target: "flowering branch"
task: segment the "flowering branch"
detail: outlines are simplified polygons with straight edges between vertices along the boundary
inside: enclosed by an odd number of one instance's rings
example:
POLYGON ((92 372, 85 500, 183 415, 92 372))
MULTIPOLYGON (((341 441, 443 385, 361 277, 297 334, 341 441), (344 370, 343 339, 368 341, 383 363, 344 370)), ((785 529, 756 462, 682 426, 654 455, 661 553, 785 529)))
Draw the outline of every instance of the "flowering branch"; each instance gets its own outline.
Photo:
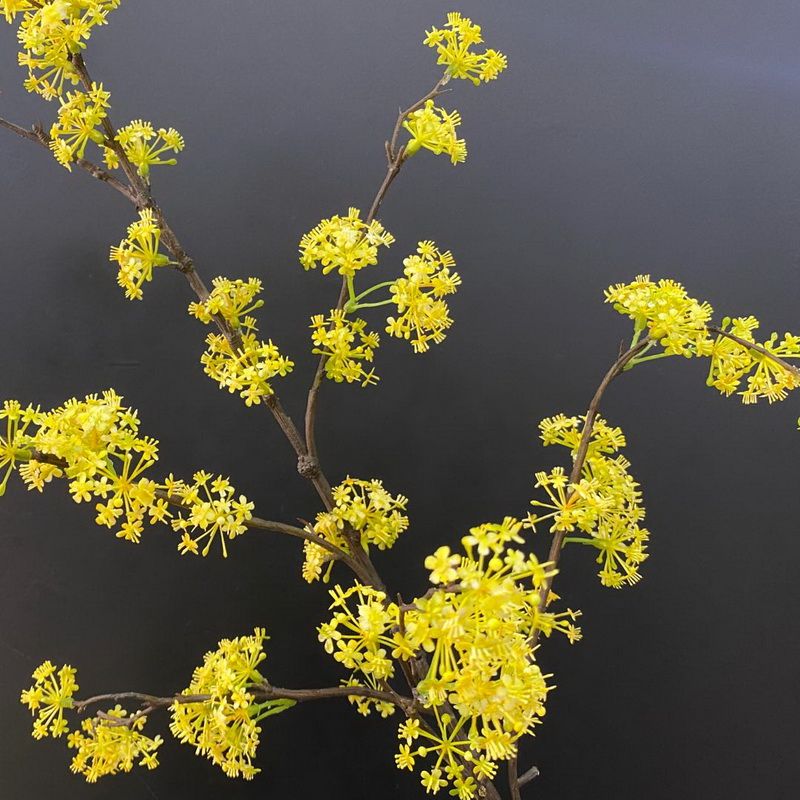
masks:
MULTIPOLYGON (((429 92, 405 110, 400 110, 390 139, 384 143, 388 162, 385 176, 373 200, 365 221, 367 225, 373 221, 392 183, 399 173, 406 159, 406 148, 397 144, 403 121, 412 113, 443 92, 443 86, 449 81, 449 74, 444 74, 429 92)), ((319 393, 324 375, 327 356, 321 355, 317 367, 307 398, 305 417, 305 443, 309 458, 315 463, 319 464, 315 430, 319 393)), ((347 279, 343 279, 336 307, 337 311, 343 308, 348 295, 347 279)))

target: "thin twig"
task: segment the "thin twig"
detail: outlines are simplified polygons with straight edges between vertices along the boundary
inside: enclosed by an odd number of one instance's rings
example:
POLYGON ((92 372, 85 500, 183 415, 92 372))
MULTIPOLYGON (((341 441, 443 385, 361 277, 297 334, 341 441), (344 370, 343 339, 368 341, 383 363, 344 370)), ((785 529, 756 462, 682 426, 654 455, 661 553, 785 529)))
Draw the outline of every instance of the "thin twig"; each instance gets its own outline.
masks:
MULTIPOLYGON (((444 75, 430 91, 409 107, 399 111, 390 139, 384 143, 387 157, 387 171, 372 202, 365 221, 368 224, 373 221, 390 187, 406 160, 405 148, 396 146, 404 119, 431 99, 442 93, 443 88, 449 77, 444 75)), ((305 417, 305 442, 307 453, 312 462, 318 464, 319 460, 315 432, 319 395, 323 379, 327 356, 321 355, 307 397, 305 417)), ((345 280, 343 280, 336 306, 336 310, 343 308, 348 294, 345 280)))
MULTIPOLYGON (((77 158, 72 162, 96 179, 107 184, 121 194, 132 203, 136 204, 136 196, 130 188, 110 173, 87 159, 77 158)), ((23 138, 38 144, 49 150, 51 138, 38 124, 31 129, 26 129, 0 117, 0 127, 4 128, 23 138)))

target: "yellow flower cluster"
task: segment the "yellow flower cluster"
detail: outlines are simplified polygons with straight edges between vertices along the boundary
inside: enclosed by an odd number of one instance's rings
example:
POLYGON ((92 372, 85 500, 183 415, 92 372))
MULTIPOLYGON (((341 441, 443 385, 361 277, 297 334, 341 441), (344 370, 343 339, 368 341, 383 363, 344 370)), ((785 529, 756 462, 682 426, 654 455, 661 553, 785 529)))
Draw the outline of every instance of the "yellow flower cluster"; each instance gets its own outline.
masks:
POLYGON ((265 342, 259 339, 257 322, 249 313, 263 306, 263 301, 254 299, 262 290, 261 280, 250 278, 246 281, 218 277, 213 280, 213 290, 204 301, 190 304, 188 312, 205 324, 209 324, 217 317, 222 317, 234 332, 233 346, 225 335, 211 333, 206 339, 207 349, 201 357, 201 362, 207 375, 218 382, 219 387, 240 395, 248 407, 257 404, 274 393, 269 381, 278 376, 283 377, 293 369, 295 363, 281 354, 277 346, 270 341, 265 342))
POLYGON ((350 383, 359 380, 364 387, 379 382, 374 369, 366 370, 362 362, 372 363, 374 351, 379 346, 379 333, 366 331, 366 322, 362 319, 349 320, 341 309, 331 311, 327 318, 322 315, 316 315, 311 318, 313 353, 325 357, 325 371, 328 378, 339 382, 346 381, 350 383))
POLYGON ((57 161, 71 172, 73 160, 83 157, 89 140, 101 146, 105 139, 104 134, 96 128, 107 115, 106 109, 109 107, 110 93, 103 90, 102 84, 93 83, 91 89, 88 93, 81 92, 67 93, 66 99, 62 101, 59 109, 57 122, 52 125, 50 132, 50 147, 57 161))
POLYGON ((263 301, 254 299, 262 290, 262 282, 258 279, 250 277, 245 281, 238 279, 233 280, 225 277, 217 277, 212 280, 213 289, 204 302, 192 302, 189 307, 189 313, 205 324, 213 322, 215 317, 219 316, 226 320, 231 327, 235 329, 241 327, 245 323, 245 327, 253 328, 253 318, 246 316, 263 306, 263 301))
MULTIPOLYGON (((588 545, 598 549, 597 563, 601 565, 599 575, 602 585, 615 588, 636 583, 641 578, 639 567, 647 557, 646 547, 650 533, 639 525, 645 517, 639 485, 629 473, 630 463, 616 452, 626 444, 622 431, 597 418, 594 424, 587 454, 578 483, 570 484, 565 469, 558 467, 549 472, 536 473, 536 486, 545 490, 548 501, 533 500, 531 505, 546 511, 529 514, 527 525, 532 528, 544 521, 551 521, 551 531, 573 532, 577 529, 589 537, 567 537, 565 541, 588 545)), ((544 419, 540 424, 541 438, 545 445, 557 444, 568 448, 574 457, 583 431, 584 418, 561 416, 544 419)))
POLYGON ((6 400, 3 404, 0 414, 0 420, 6 419, 6 429, 5 436, 0 435, 0 470, 5 469, 0 486, 0 498, 5 494, 9 478, 20 462, 27 462, 30 457, 30 441, 26 434, 28 427, 39 419, 39 409, 28 406, 23 409, 20 403, 14 400, 6 400))
MULTIPOLYGON (((789 391, 800 386, 800 372, 782 365, 764 354, 723 336, 718 336, 711 348, 709 373, 707 383, 728 396, 737 390, 746 378, 746 386, 740 393, 744 403, 755 403, 760 397, 771 402, 785 399, 789 391)), ((780 338, 774 332, 761 346, 775 357, 783 361, 800 357, 800 337, 789 333, 780 338)), ((759 326, 759 321, 752 316, 744 318, 724 319, 722 329, 747 342, 755 342, 753 333, 759 326)))
POLYGON ((20 699, 23 704, 27 706, 36 717, 33 727, 33 738, 40 739, 50 735, 56 739, 69 730, 63 710, 73 708, 73 698, 79 687, 75 680, 76 670, 66 664, 58 670, 50 661, 46 661, 33 671, 34 685, 22 692, 20 699))
POLYGON ((436 49, 438 55, 437 64, 445 66, 446 74, 451 77, 468 79, 476 85, 495 79, 507 66, 507 57, 494 49, 487 49, 481 53, 472 51, 473 46, 483 43, 481 28, 456 11, 447 14, 447 21, 443 29, 435 28, 426 32, 425 45, 436 49))
POLYGON ((126 238, 110 250, 110 260, 118 264, 117 282, 125 291, 126 297, 131 300, 141 300, 143 296, 142 285, 152 280, 154 268, 171 265, 169 257, 159 252, 161 232, 157 224, 152 209, 146 208, 139 212, 139 219, 128 227, 126 238))
POLYGON ((27 437, 28 458, 37 451, 65 462, 64 470, 56 467, 46 470, 35 468, 20 472, 29 488, 41 490, 45 482, 53 477, 66 476, 71 494, 76 503, 96 499, 96 524, 110 528, 120 525, 116 536, 135 542, 139 542, 146 516, 153 522, 161 521, 168 516, 166 501, 156 498, 157 483, 144 477, 144 473, 158 460, 157 440, 139 434, 139 422, 136 412, 124 407, 120 396, 110 389, 101 396, 91 394, 81 401, 73 398, 50 412, 28 413, 38 430, 27 437))
POLYGON ((258 723, 264 718, 287 709, 295 703, 287 700, 275 700, 257 704, 253 689, 265 681, 257 666, 266 658, 263 647, 266 636, 264 629, 256 628, 253 635, 221 640, 216 650, 205 654, 202 665, 195 669, 190 684, 182 694, 189 696, 208 696, 209 699, 197 703, 177 702, 172 706, 171 731, 178 740, 193 746, 198 754, 203 755, 222 768, 227 776, 251 779, 260 771, 252 764, 260 738, 261 729, 258 723))
POLYGON ((36 92, 49 101, 63 94, 65 81, 77 85, 79 77, 71 58, 81 53, 95 26, 105 24, 107 15, 119 6, 121 0, 43 0, 36 2, 25 0, 0 0, 0 8, 9 23, 13 22, 16 15, 22 12, 23 16, 18 32, 18 38, 23 49, 19 56, 19 64, 28 69, 28 77, 23 84, 29 92, 36 92))
POLYGON ((128 717, 128 713, 118 705, 105 712, 103 718, 83 720, 82 731, 76 731, 68 735, 68 746, 76 751, 71 766, 72 771, 83 775, 88 783, 94 783, 101 777, 131 771, 135 763, 152 770, 158 766, 157 751, 163 741, 161 735, 151 738, 141 733, 146 721, 146 716, 128 717))
POLYGON ((442 298, 455 292, 461 283, 459 274, 450 270, 456 265, 451 253, 439 251, 431 241, 419 242, 417 252, 404 260, 404 277, 396 280, 391 287, 392 300, 397 306, 398 315, 387 319, 387 331, 390 335, 411 341, 414 351, 418 353, 429 349, 429 342, 440 343, 446 338, 445 332, 452 324, 447 304, 442 298))
POLYGON ((710 347, 710 341, 707 327, 714 309, 706 302, 702 303, 688 296, 683 286, 673 280, 663 279, 656 282, 651 281, 649 275, 637 276, 634 282, 627 284, 615 284, 605 291, 606 302, 611 303, 616 311, 633 319, 636 335, 648 328, 649 336, 663 346, 665 353, 689 357, 697 355, 707 355, 710 347))
POLYGON ((247 523, 252 519, 254 506, 243 494, 236 498, 236 491, 228 479, 222 476, 212 477, 208 472, 200 471, 193 476, 194 482, 190 485, 168 478, 165 485, 166 494, 179 506, 180 511, 171 522, 173 529, 183 533, 178 549, 183 554, 189 553, 207 555, 218 534, 224 558, 228 555, 226 542, 247 531, 247 523), (200 544, 207 539, 201 552, 200 544), (193 532, 199 532, 193 537, 193 532))
MULTIPOLYGON (((374 479, 368 481, 349 477, 333 490, 334 509, 318 514, 312 532, 344 551, 349 552, 345 531, 352 530, 360 537, 360 542, 365 549, 374 546, 381 550, 391 548, 401 533, 407 529, 409 522, 404 513, 408 502, 407 498, 401 495, 393 496, 384 488, 381 481, 374 479)), ((323 565, 332 560, 331 552, 307 540, 304 544, 305 561, 302 574, 306 581, 312 582, 321 578, 323 565)))
POLYGON ((171 524, 173 529, 183 534, 178 547, 180 552, 207 555, 215 539, 219 539, 223 555, 227 557, 227 542, 246 531, 254 506, 244 495, 238 495, 228 479, 202 471, 195 473, 191 485, 170 476, 161 484, 144 475, 158 461, 158 441, 140 434, 137 412, 122 405, 122 398, 110 389, 101 396, 89 395, 83 400, 71 399, 54 411, 44 412, 30 406, 23 409, 17 401, 6 401, 0 412, 0 419, 6 419, 6 437, 0 437, 0 469, 7 467, 0 489, 1 496, 11 473, 18 463, 20 474, 29 489, 41 490, 53 477, 66 477, 70 494, 76 503, 96 501, 96 524, 110 528, 118 527, 116 537, 139 543, 145 522, 171 524))
MULTIPOLYGON (((162 158, 163 154, 168 152, 179 153, 186 146, 183 138, 175 128, 164 128, 154 129, 152 123, 141 120, 135 120, 119 130, 115 138, 122 148, 127 158, 137 168, 138 174, 147 180, 152 165, 175 165, 178 161, 173 158, 162 158)), ((113 170, 119 167, 119 156, 111 147, 106 147, 104 158, 106 165, 113 170)))
MULTIPOLYGON (((258 404, 274 393, 270 381, 276 377, 283 377, 293 369, 295 363, 281 354, 277 346, 270 341, 265 342, 258 339, 255 333, 248 332, 241 335, 238 349, 234 351, 225 336, 218 334, 209 334, 206 340, 207 349, 201 357, 201 362, 207 375, 218 382, 219 388, 225 388, 231 393, 238 393, 248 407, 258 404)), ((248 318, 244 327, 251 328, 255 326, 255 321, 248 318)))
POLYGON ((336 215, 328 219, 324 219, 313 229, 302 237, 299 247, 300 251, 300 262, 306 270, 315 268, 321 264, 323 275, 335 270, 344 277, 353 277, 356 272, 364 267, 377 264, 379 246, 389 246, 394 242, 394 238, 377 220, 367 223, 360 219, 360 211, 355 208, 350 208, 347 216, 336 215))
MULTIPOLYGON (((376 686, 394 675, 393 659, 410 661, 428 653, 428 671, 417 687, 416 696, 431 715, 402 722, 398 731, 401 742, 395 761, 399 768, 413 769, 418 759, 430 760, 429 769, 421 771, 422 785, 431 793, 451 785, 451 793, 464 799, 478 796, 478 782, 496 775, 497 763, 516 754, 516 742, 540 721, 549 687, 535 660, 531 637, 537 629, 547 635, 559 630, 575 642, 581 635, 573 623, 579 612, 552 613, 540 607, 542 589, 555 572, 551 566, 508 546, 511 542, 520 542, 521 521, 507 517, 502 523, 477 526, 463 540, 465 555, 451 554, 449 547, 441 547, 425 561, 434 588, 410 605, 401 607, 388 601, 383 592, 357 584, 345 590, 338 586, 332 590, 334 616, 317 630, 327 652, 354 674, 348 683, 363 677, 368 685, 376 686)), ((369 713, 369 704, 364 704, 361 713, 369 713)))
POLYGON ((403 126, 412 136, 405 149, 406 156, 412 156, 422 148, 426 148, 436 155, 447 154, 450 158, 453 165, 466 161, 467 151, 465 140, 457 138, 456 128, 461 125, 461 117, 457 110, 449 113, 443 109, 436 107, 433 100, 428 100, 423 107, 409 114, 403 122, 403 126))
MULTIPOLYGON (((330 592, 333 602, 329 608, 335 612, 330 621, 319 626, 318 637, 327 652, 353 674, 343 685, 354 686, 366 685, 376 689, 394 675, 394 665, 389 655, 394 645, 393 628, 396 624, 398 608, 393 604, 387 604, 385 593, 357 583, 345 591, 338 584, 330 592), (355 606, 355 612, 349 607, 351 603, 355 606)), ((375 707, 384 718, 394 712, 394 706, 386 702, 370 698, 353 698, 351 701, 362 715, 367 716, 375 707)))

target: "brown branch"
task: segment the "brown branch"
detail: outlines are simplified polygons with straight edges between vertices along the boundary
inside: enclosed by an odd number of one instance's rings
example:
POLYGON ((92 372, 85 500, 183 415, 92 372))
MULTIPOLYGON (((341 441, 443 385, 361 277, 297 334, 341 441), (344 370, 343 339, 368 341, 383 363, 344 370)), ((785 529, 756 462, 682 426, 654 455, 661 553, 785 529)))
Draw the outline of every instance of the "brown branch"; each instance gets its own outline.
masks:
MULTIPOLYGON (((384 691, 363 686, 345 686, 310 689, 289 689, 277 687, 265 682, 251 687, 254 698, 259 701, 285 699, 300 703, 328 699, 362 697, 393 704, 409 715, 415 714, 419 706, 413 698, 402 696, 392 690, 384 691)), ((165 697, 136 692, 122 692, 96 695, 83 700, 74 700, 72 708, 80 715, 90 706, 108 702, 117 703, 128 700, 141 702, 141 708, 130 716, 123 718, 115 717, 101 710, 95 715, 112 725, 127 726, 157 710, 170 707, 176 704, 190 704, 203 703, 213 699, 213 694, 177 694, 165 697)))
MULTIPOLYGON (((131 202, 136 203, 136 198, 131 188, 120 181, 110 173, 87 159, 77 158, 72 162, 96 179, 107 184, 120 193, 131 202)), ((4 128, 23 138, 38 144, 49 150, 51 139, 41 126, 37 125, 30 129, 23 128, 0 117, 0 127, 4 128)))
POLYGON ((517 754, 508 759, 507 766, 508 782, 511 800, 521 800, 520 788, 518 774, 518 763, 517 754))
POLYGON ((518 779, 518 785, 521 789, 523 787, 538 777, 540 776, 540 772, 537 766, 533 766, 524 773, 518 779))

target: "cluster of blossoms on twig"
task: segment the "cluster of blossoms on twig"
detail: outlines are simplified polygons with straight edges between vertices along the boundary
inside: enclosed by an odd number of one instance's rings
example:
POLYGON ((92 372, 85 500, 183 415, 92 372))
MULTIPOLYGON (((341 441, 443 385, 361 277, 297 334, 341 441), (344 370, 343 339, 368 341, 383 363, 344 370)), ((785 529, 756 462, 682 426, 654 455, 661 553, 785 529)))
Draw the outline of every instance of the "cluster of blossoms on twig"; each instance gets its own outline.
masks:
MULTIPOLYGON (((366 551, 372 546, 380 550, 392 548, 401 533, 408 529, 409 519, 404 513, 408 500, 402 495, 392 496, 383 486, 380 480, 362 480, 349 477, 333 490, 334 507, 329 511, 318 514, 311 530, 322 539, 346 553, 351 551, 347 533, 353 531, 361 547, 366 551)), ((302 571, 303 578, 308 582, 317 581, 323 574, 323 567, 329 563, 332 568, 332 552, 309 540, 304 543, 305 559, 302 571)))
MULTIPOLYGON (((576 483, 570 484, 568 476, 562 467, 536 474, 536 486, 545 490, 548 499, 531 501, 537 512, 529 515, 525 525, 535 530, 537 524, 547 521, 551 523, 550 531, 572 532, 576 530, 588 534, 589 538, 569 537, 564 541, 589 545, 599 550, 597 561, 602 566, 598 576, 604 586, 617 588, 637 582, 640 578, 639 566, 647 557, 646 548, 649 532, 638 524, 645 518, 639 485, 628 472, 630 463, 617 452, 626 444, 622 431, 599 418, 594 423, 580 478, 576 483)), ((586 418, 570 417, 561 414, 540 422, 541 439, 545 445, 557 444, 568 448, 574 460, 579 447, 586 418)))
POLYGON ((161 736, 149 737, 142 732, 149 714, 158 707, 169 705, 172 712, 171 731, 177 740, 191 745, 198 754, 206 756, 230 777, 251 778, 260 771, 252 764, 260 738, 260 722, 267 717, 281 712, 295 705, 292 699, 263 697, 266 682, 258 667, 266 657, 264 652, 265 630, 256 628, 253 635, 221 640, 216 650, 206 654, 202 664, 196 668, 185 691, 170 698, 143 697, 143 707, 132 713, 118 705, 82 721, 79 728, 71 731, 66 714, 83 712, 88 707, 114 698, 106 695, 79 701, 75 696, 78 689, 75 669, 67 665, 58 670, 47 660, 33 672, 34 685, 22 692, 21 701, 34 714, 33 736, 38 739, 48 736, 58 738, 66 734, 68 748, 76 750, 70 767, 92 784, 101 777, 131 771, 135 764, 152 769, 158 766, 157 752, 163 741, 161 736))
POLYGON ((95 502, 96 524, 116 531, 116 537, 138 543, 146 524, 165 523, 184 534, 179 546, 181 552, 198 553, 200 543, 207 539, 201 554, 207 555, 213 540, 219 538, 223 555, 227 555, 226 542, 243 533, 252 516, 253 504, 235 491, 226 478, 199 471, 190 486, 170 476, 159 483, 146 475, 158 460, 158 441, 141 433, 137 412, 124 406, 121 397, 111 389, 100 395, 90 395, 82 400, 72 398, 58 408, 46 412, 32 406, 22 407, 18 401, 4 401, 0 418, 6 420, 6 435, 0 437, 0 468, 7 467, 0 489, 4 490, 12 471, 17 470, 29 489, 41 491, 55 478, 64 478, 75 503, 95 502))
POLYGON ((209 696, 201 702, 176 702, 172 707, 171 731, 178 740, 193 746, 198 754, 203 755, 222 768, 229 777, 243 777, 250 780, 260 771, 252 764, 260 739, 260 721, 267 717, 282 712, 295 704, 291 701, 283 699, 258 702, 254 692, 266 681, 257 668, 266 657, 262 647, 267 636, 263 629, 256 629, 253 635, 220 641, 217 650, 207 653, 202 664, 195 669, 191 682, 182 694, 186 697, 197 696, 209 696))
POLYGON ((230 393, 238 393, 247 406, 257 405, 273 394, 272 382, 275 377, 283 377, 293 370, 294 362, 284 356, 271 340, 264 341, 259 338, 256 319, 249 313, 262 306, 264 301, 254 299, 262 290, 261 282, 253 277, 246 281, 217 277, 213 283, 214 289, 203 302, 191 303, 188 312, 205 324, 219 321, 233 333, 211 333, 206 337, 207 351, 200 357, 205 373, 230 393))
POLYGON ((644 362, 674 355, 686 357, 706 357, 710 359, 708 384, 728 396, 738 391, 744 403, 752 404, 763 398, 771 402, 785 399, 790 391, 800 386, 800 370, 787 362, 800 356, 800 336, 789 333, 780 336, 775 332, 762 342, 756 341, 753 333, 760 325, 755 317, 724 318, 719 329, 709 325, 713 311, 709 304, 689 297, 682 285, 673 280, 663 279, 655 282, 646 275, 638 276, 632 283, 612 285, 606 292, 606 300, 619 312, 634 320, 633 347, 645 333, 651 341, 629 364, 627 369, 644 362), (649 354, 659 344, 663 350, 649 354))
MULTIPOLYGON (((554 614, 542 606, 542 589, 555 572, 552 566, 509 546, 521 542, 522 522, 508 517, 501 523, 478 526, 462 539, 464 555, 453 554, 444 546, 425 560, 433 589, 409 605, 388 602, 384 592, 357 584, 347 589, 337 586, 331 591, 333 616, 317 630, 326 650, 352 674, 344 684, 378 687, 395 676, 396 664, 411 672, 427 665, 417 684, 418 712, 398 726, 399 747, 395 760, 400 769, 414 769, 420 759, 427 768, 420 773, 426 791, 435 793, 448 785, 457 798, 475 797, 479 783, 496 775, 498 763, 516 754, 516 742, 540 721, 549 689, 546 677, 535 662, 532 640, 534 631, 564 633, 574 642, 581 636, 573 622, 579 614, 571 610, 554 614)), ((376 710, 384 716, 394 710, 388 704, 362 699, 355 701, 361 714, 376 710)))

